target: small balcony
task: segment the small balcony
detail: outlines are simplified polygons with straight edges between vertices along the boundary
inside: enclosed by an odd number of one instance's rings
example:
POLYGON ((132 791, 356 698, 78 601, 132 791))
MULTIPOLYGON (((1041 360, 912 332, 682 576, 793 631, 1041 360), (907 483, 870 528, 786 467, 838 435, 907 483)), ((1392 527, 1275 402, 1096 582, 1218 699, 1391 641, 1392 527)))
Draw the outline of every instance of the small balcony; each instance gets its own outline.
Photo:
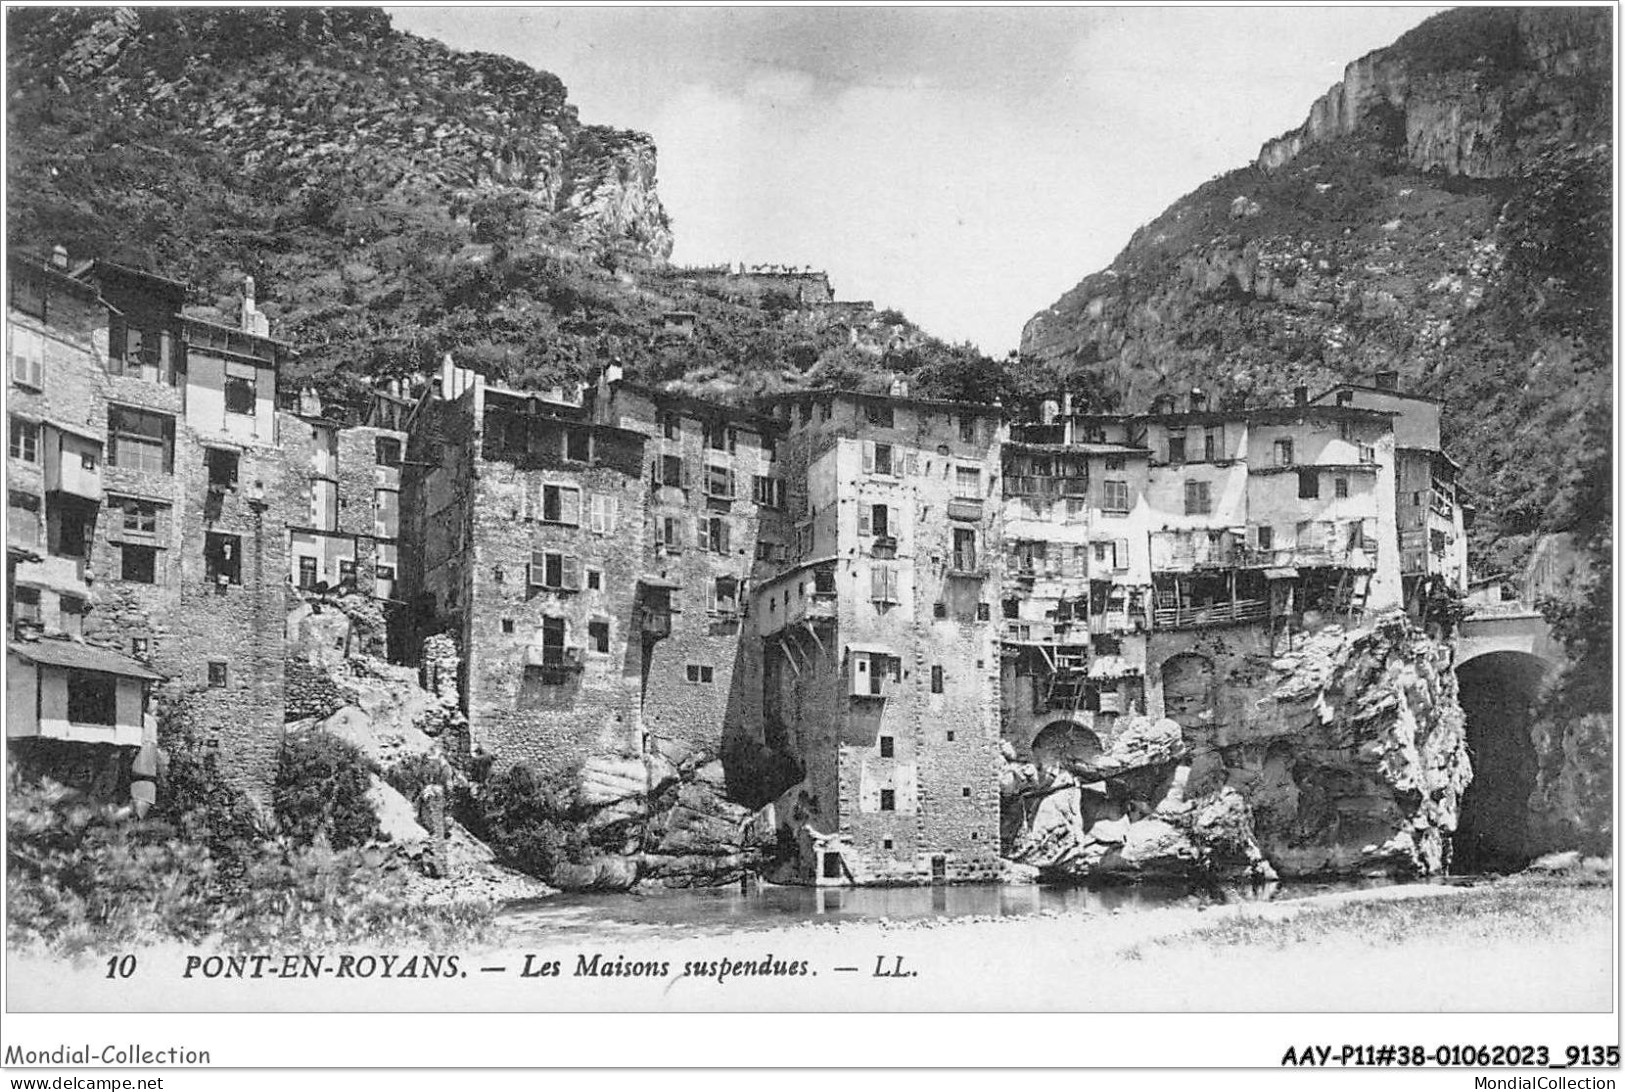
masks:
POLYGON ((670 636, 672 629, 672 618, 670 610, 651 607, 643 607, 637 613, 639 630, 645 638, 664 638, 670 636))
POLYGON ((1154 612, 1154 625, 1160 629, 1188 629, 1259 622, 1268 618, 1268 601, 1260 599, 1239 599, 1233 601, 1197 606, 1159 607, 1154 612))
POLYGON ((538 670, 546 681, 561 681, 580 672, 583 668, 584 655, 581 649, 572 647, 531 645, 524 649, 523 662, 525 669, 538 670))

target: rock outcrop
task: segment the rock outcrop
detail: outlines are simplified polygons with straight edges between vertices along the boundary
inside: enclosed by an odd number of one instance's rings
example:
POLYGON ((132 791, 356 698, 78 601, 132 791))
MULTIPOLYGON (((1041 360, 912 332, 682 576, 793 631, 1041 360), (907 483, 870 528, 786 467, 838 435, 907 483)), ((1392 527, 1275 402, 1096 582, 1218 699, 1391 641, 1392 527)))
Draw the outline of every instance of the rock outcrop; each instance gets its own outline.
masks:
POLYGON ((1181 722, 1138 718, 1127 724, 1100 758, 1060 769, 1008 763, 1002 787, 1006 855, 1053 875, 1263 879, 1288 876, 1440 873, 1446 866, 1460 798, 1471 776, 1448 645, 1433 641, 1399 615, 1352 634, 1334 626, 1304 637, 1286 654, 1238 646, 1216 630, 1192 651, 1219 660, 1223 691, 1209 707, 1181 722))

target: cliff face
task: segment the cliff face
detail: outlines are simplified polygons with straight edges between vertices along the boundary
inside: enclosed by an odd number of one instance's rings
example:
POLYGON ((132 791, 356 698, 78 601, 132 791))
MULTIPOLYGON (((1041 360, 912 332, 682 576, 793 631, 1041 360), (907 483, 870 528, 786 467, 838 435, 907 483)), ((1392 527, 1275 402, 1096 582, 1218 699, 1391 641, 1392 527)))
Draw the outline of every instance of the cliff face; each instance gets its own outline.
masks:
POLYGON ((1431 21, 1394 43, 1347 65, 1343 79, 1314 103, 1303 126, 1263 145, 1256 165, 1269 171, 1286 165, 1307 147, 1356 134, 1365 126, 1403 124, 1404 159, 1412 168, 1485 178, 1512 175, 1546 151, 1574 142, 1599 139, 1609 122, 1605 85, 1596 78, 1610 67, 1609 13, 1603 9, 1507 9, 1457 13, 1431 21))
MULTIPOLYGON (((63 96, 94 104, 110 128, 128 133, 192 134, 259 192, 330 185, 380 198, 409 196, 451 207, 502 193, 518 198, 576 242, 623 243, 658 259, 670 254, 670 230, 654 190, 654 147, 643 135, 582 126, 559 78, 500 56, 465 53, 391 30, 387 15, 368 9, 246 9, 240 10, 65 9, 14 14, 10 42, 14 131, 52 123, 51 99, 63 96)), ((78 139, 65 147, 33 149, 18 180, 26 187, 40 171, 58 178, 65 167, 94 183, 96 147, 78 139)), ((25 198, 21 215, 35 211, 25 198)))
POLYGON ((1022 350, 1082 385, 1102 384, 1127 408, 1145 409, 1153 397, 1198 385, 1218 394, 1244 390, 1256 401, 1285 398, 1300 383, 1318 391, 1339 380, 1397 370, 1406 389, 1445 399, 1448 448, 1466 464, 1466 483, 1481 505, 1474 550, 1486 570, 1512 568, 1539 533, 1576 529, 1585 523, 1582 453, 1608 442, 1610 426, 1611 279, 1611 11, 1602 8, 1478 9, 1436 16, 1391 47, 1356 61, 1298 129, 1264 146, 1257 162, 1203 185, 1137 232, 1117 258, 1028 322, 1022 350))
POLYGON ((1010 764, 1003 785, 1006 851, 1017 860, 1059 875, 1209 876, 1252 879, 1325 875, 1434 874, 1446 868, 1461 797, 1472 775, 1449 648, 1430 639, 1398 616, 1355 634, 1330 626, 1277 655, 1245 633, 1212 632, 1192 645, 1190 653, 1209 659, 1223 683, 1206 707, 1180 719, 1130 726, 1101 758, 1085 766, 1053 771, 1010 764))

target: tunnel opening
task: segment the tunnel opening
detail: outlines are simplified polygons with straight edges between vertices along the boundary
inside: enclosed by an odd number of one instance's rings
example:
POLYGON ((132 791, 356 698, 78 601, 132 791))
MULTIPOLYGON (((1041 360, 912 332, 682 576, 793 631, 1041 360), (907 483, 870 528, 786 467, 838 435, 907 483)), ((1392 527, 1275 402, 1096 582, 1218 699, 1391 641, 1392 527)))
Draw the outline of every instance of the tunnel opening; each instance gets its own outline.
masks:
POLYGON ((1538 763, 1529 728, 1546 665, 1538 658, 1521 652, 1499 652, 1477 657, 1458 666, 1459 701, 1465 713, 1467 745, 1474 778, 1461 799, 1458 826, 1452 841, 1451 871, 1457 873, 1518 872, 1529 863, 1529 800, 1535 785, 1538 763))

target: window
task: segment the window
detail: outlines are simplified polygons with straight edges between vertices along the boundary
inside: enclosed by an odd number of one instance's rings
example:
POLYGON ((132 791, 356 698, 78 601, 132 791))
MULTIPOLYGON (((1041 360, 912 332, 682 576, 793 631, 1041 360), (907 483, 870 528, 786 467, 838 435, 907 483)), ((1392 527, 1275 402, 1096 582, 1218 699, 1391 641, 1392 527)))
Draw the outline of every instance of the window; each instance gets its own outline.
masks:
POLYGON ((780 479, 768 476, 756 475, 753 480, 753 495, 755 503, 762 507, 783 508, 785 501, 785 483, 780 479))
POLYGON ((566 460, 584 463, 590 463, 592 446, 590 430, 580 427, 567 427, 564 433, 564 456, 566 460))
POLYGON ((1204 434, 1204 461, 1211 462, 1217 461, 1223 457, 1223 435, 1222 428, 1208 428, 1204 434))
POLYGON ((299 588, 308 590, 313 589, 318 582, 318 558, 311 556, 299 556, 298 561, 299 572, 298 581, 299 588))
POLYGON ((733 577, 717 577, 714 582, 711 592, 711 601, 710 608, 712 612, 729 617, 737 615, 739 608, 739 580, 733 577))
POLYGON ((888 565, 876 564, 871 566, 871 600, 876 602, 893 603, 900 602, 897 570, 888 565))
POLYGON ((1350 490, 1348 477, 1338 476, 1334 478, 1334 496, 1338 499, 1345 499, 1349 497, 1350 490))
POLYGON ((685 484, 684 463, 681 456, 673 455, 664 455, 661 459, 659 470, 658 483, 667 487, 682 488, 685 484))
POLYGON ((41 622, 40 597, 38 588, 17 587, 13 596, 13 615, 10 621, 15 624, 31 623, 37 625, 41 622))
POLYGON ((206 580, 217 585, 232 584, 241 584, 241 549, 239 536, 208 532, 205 537, 206 580))
POLYGON ((697 531, 701 548, 717 553, 726 554, 730 552, 730 529, 727 521, 720 517, 702 518, 697 521, 697 531))
POLYGON ((602 620, 590 621, 588 626, 590 647, 597 653, 608 653, 610 649, 610 626, 608 621, 602 620))
POLYGON ((1340 406, 1345 406, 1352 405, 1353 399, 1353 392, 1350 390, 1339 390, 1336 395, 1336 404, 1340 406))
POLYGON ((955 730, 948 730, 946 733, 946 742, 953 742, 955 739, 955 730))
POLYGON ((687 664, 686 669, 687 682, 701 684, 708 684, 713 682, 714 670, 711 665, 705 665, 687 664))
POLYGON ((387 581, 393 581, 395 578, 395 569, 393 565, 386 565, 380 564, 375 567, 375 579, 380 582, 387 581))
POLYGON ((42 389, 44 339, 38 332, 9 325, 8 330, 10 343, 11 377, 13 382, 37 389, 42 389))
POLYGON ((989 603, 980 601, 977 605, 977 621, 991 621, 991 608, 989 603))
POLYGON ((122 515, 122 528, 126 535, 152 536, 157 534, 158 504, 125 498, 120 504, 122 515))
POLYGON ((399 532, 399 492, 395 490, 375 490, 374 499, 374 534, 381 538, 396 538, 399 532))
POLYGON ((661 519, 659 538, 660 544, 666 551, 674 553, 679 552, 683 549, 682 523, 678 518, 668 516, 661 519))
POLYGON ((224 382, 225 407, 227 412, 244 415, 252 415, 255 411, 255 383, 253 378, 226 374, 224 382))
POLYGON ((37 546, 40 542, 40 502, 38 497, 26 493, 11 491, 8 495, 8 519, 9 537, 11 541, 24 546, 37 546))
POLYGON ((151 584, 156 582, 157 551, 154 547, 126 543, 121 546, 121 559, 120 578, 125 581, 151 584))
POLYGON ((1298 471, 1298 499, 1308 499, 1319 498, 1319 477, 1317 472, 1310 470, 1298 471))
POLYGON ((586 571, 586 585, 589 590, 602 590, 602 570, 592 569, 586 571))
POLYGON ((956 470, 956 496, 965 499, 979 499, 981 495, 980 470, 974 467, 958 466, 956 470))
POLYGON ((128 468, 143 472, 173 474, 174 430, 174 417, 111 405, 108 410, 109 444, 109 465, 128 468))
POLYGON ((615 534, 618 521, 619 498, 608 494, 591 494, 589 498, 589 527, 592 532, 598 534, 615 534))
POLYGON ((39 461, 39 448, 40 428, 38 424, 12 415, 9 420, 9 457, 20 459, 25 462, 34 463, 39 461))
POLYGON ((109 726, 116 724, 116 676, 99 672, 74 670, 67 673, 68 721, 74 724, 109 726))
POLYGON ((1113 514, 1126 514, 1130 508, 1128 482, 1124 480, 1114 480, 1108 479, 1103 481, 1104 491, 1103 511, 1113 514))
POLYGON ((226 661, 209 661, 207 670, 208 686, 212 688, 225 688, 228 684, 228 665, 226 661))
POLYGON ((940 665, 933 665, 931 671, 931 693, 940 694, 944 692, 944 668, 940 665))
POLYGON ((892 538, 892 530, 888 507, 884 505, 871 505, 870 512, 870 527, 874 536, 878 538, 892 538))
POLYGON ((1278 466, 1289 466, 1294 464, 1294 444, 1291 438, 1281 438, 1274 441, 1274 463, 1278 466))
POLYGON ((44 319, 47 313, 47 295, 43 285, 31 279, 20 276, 13 276, 10 280, 10 305, 26 314, 39 318, 44 319))
POLYGON ((668 412, 661 412, 659 417, 663 438, 670 440, 681 440, 681 419, 679 414, 668 412))
POLYGON ((868 465, 865 469, 875 474, 890 475, 894 474, 894 451, 892 445, 876 443, 867 445, 866 449, 869 454, 868 465))
POLYGON ((734 474, 732 470, 726 467, 707 465, 706 472, 706 492, 708 496, 721 499, 731 499, 734 495, 734 474))
POLYGON ((972 572, 977 570, 978 555, 976 530, 967 528, 955 528, 953 539, 954 552, 953 559, 953 569, 962 572, 972 572))
POLYGON ((879 754, 881 758, 893 758, 895 753, 894 742, 894 737, 887 735, 881 735, 879 738, 879 754))
POLYGON ((544 521, 572 525, 580 525, 580 489, 572 487, 555 485, 543 485, 542 490, 542 517, 544 521))
POLYGON ((378 465, 389 466, 400 466, 402 459, 402 445, 400 439, 380 436, 375 439, 375 461, 378 465))
POLYGON ((704 427, 703 445, 713 450, 735 452, 737 445, 737 430, 728 427, 720 423, 707 423, 704 427))
POLYGON ((533 587, 542 587, 558 590, 577 590, 579 586, 579 564, 577 558, 555 552, 533 551, 528 573, 528 583, 533 587))
POLYGON ((1361 444, 1358 449, 1359 453, 1359 461, 1363 464, 1375 464, 1377 460, 1376 457, 1376 450, 1374 446, 1361 444))
POLYGON ((976 418, 969 416, 960 416, 958 425, 960 442, 972 444, 977 443, 977 423, 976 418))
POLYGON ((967 786, 962 788, 962 798, 970 798, 972 794, 972 789, 967 786))
POLYGON ((1128 540, 1116 540, 1112 543, 1113 559, 1113 569, 1120 571, 1128 569, 1129 565, 1129 557, 1128 540))
POLYGON ((884 811, 895 811, 895 790, 889 789, 880 790, 879 810, 884 811))
POLYGON ((872 403, 867 405, 865 413, 867 423, 873 426, 888 428, 894 427, 894 413, 891 405, 872 403))
POLYGON ((567 628, 566 621, 563 617, 544 617, 539 631, 543 663, 543 667, 556 667, 563 666, 565 662, 565 648, 567 628))
POLYGON ((1186 438, 1183 430, 1170 430, 1168 436, 1168 463, 1182 463, 1186 461, 1186 438))
POLYGON ((144 637, 131 637, 131 655, 139 659, 145 659, 149 654, 150 642, 150 638, 144 637))
POLYGON ((502 633, 512 635, 515 631, 515 621, 511 618, 504 618, 500 620, 502 633))
MULTIPOLYGON (((224 489, 234 489, 239 479, 239 467, 240 457, 237 452, 219 448, 206 448, 205 455, 209 486, 224 489)), ((313 500, 313 512, 316 511, 313 500)))
POLYGON ((936 619, 945 619, 948 615, 947 606, 946 602, 938 601, 933 604, 933 617, 936 619))
POLYGON ((1352 441, 1354 437, 1353 423, 1348 420, 1339 420, 1338 425, 1338 432, 1340 440, 1347 441, 1352 441))
POLYGON ((1256 529, 1257 548, 1262 551, 1273 551, 1273 527, 1268 525, 1261 525, 1256 529))
POLYGON ((1209 514, 1211 510, 1210 483, 1206 482, 1189 481, 1185 482, 1185 514, 1189 515, 1200 514, 1209 514))
POLYGON ((1120 472, 1124 470, 1126 466, 1126 459, 1122 456, 1107 456, 1104 461, 1105 470, 1113 472, 1120 472))

